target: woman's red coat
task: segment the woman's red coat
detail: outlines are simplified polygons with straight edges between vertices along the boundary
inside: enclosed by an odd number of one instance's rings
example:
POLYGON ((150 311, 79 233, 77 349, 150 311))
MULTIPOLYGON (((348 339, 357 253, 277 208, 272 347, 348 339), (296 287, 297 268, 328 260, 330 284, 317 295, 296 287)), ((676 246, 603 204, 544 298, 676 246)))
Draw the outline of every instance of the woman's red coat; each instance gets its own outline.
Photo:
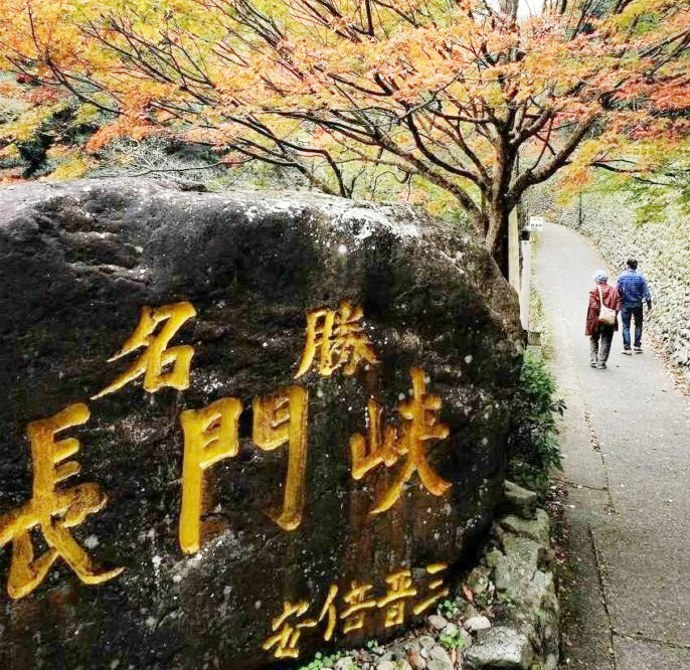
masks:
MULTIPOLYGON (((621 308, 621 301, 617 289, 607 284, 598 284, 589 292, 589 303, 587 313, 585 335, 590 336, 595 333, 599 326, 598 318, 600 310, 600 299, 598 287, 601 287, 604 306, 619 312, 621 308)), ((618 330, 618 320, 612 328, 618 330)))

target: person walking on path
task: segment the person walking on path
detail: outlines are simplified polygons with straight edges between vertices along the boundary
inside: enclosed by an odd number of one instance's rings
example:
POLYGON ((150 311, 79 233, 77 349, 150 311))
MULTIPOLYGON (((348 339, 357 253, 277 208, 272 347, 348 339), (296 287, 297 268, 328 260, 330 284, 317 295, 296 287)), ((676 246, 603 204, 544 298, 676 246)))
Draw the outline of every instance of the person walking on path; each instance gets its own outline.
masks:
POLYGON ((641 341, 643 324, 643 300, 646 304, 649 312, 652 308, 651 296, 645 278, 637 272, 638 262, 630 257, 627 261, 628 269, 619 276, 617 282, 617 288, 621 298, 622 310, 621 314, 623 327, 622 331, 624 348, 623 353, 631 356, 631 340, 630 333, 631 319, 634 318, 634 352, 642 353, 641 341))
POLYGON ((590 366, 605 370, 614 333, 618 328, 618 313, 621 308, 620 296, 617 289, 608 284, 608 274, 603 270, 597 270, 593 277, 596 286, 590 290, 587 314, 585 334, 590 337, 590 366))

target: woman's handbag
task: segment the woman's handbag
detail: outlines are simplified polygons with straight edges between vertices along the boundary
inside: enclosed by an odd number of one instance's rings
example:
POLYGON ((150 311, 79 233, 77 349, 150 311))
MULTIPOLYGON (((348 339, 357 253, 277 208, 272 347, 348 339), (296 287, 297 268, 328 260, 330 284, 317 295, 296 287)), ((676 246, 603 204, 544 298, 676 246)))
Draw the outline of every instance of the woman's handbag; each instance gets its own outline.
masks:
POLYGON ((598 288, 599 292, 600 302, 600 310, 598 318, 598 322, 603 325, 612 326, 616 324, 617 320, 617 315, 616 311, 604 305, 602 290, 600 286, 598 288))

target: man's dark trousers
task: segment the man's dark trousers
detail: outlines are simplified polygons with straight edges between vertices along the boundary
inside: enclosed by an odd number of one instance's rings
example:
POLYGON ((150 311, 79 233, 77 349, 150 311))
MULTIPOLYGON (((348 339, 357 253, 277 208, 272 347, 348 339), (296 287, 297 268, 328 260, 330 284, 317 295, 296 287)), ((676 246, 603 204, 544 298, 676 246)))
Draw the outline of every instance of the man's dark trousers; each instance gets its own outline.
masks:
POLYGON ((622 332, 624 348, 628 350, 631 348, 630 328, 631 324, 631 318, 634 318, 635 325, 634 334, 634 347, 641 347, 641 341, 643 321, 643 306, 627 306, 623 305, 621 314, 622 318, 622 332))

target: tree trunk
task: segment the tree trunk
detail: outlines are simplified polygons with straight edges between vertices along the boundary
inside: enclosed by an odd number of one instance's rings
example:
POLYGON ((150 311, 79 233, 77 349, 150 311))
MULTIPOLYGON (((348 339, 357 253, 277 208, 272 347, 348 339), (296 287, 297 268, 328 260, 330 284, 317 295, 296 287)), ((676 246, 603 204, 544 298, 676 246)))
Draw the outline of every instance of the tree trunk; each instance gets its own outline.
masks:
POLYGON ((515 19, 517 16, 519 4, 519 0, 500 0, 500 6, 502 11, 508 14, 515 19))
POLYGON ((507 126, 495 141, 496 159, 493 171, 493 180, 486 204, 485 215, 487 220, 486 239, 486 245, 507 280, 509 275, 509 259, 508 238, 510 206, 509 195, 511 179, 515 165, 517 154, 510 142, 510 137, 507 126))
POLYGON ((486 213, 487 219, 486 245, 488 250, 491 254, 498 265, 503 275, 507 280, 509 272, 509 249, 508 245, 509 215, 510 213, 506 204, 501 199, 499 202, 489 203, 489 208, 486 213))

